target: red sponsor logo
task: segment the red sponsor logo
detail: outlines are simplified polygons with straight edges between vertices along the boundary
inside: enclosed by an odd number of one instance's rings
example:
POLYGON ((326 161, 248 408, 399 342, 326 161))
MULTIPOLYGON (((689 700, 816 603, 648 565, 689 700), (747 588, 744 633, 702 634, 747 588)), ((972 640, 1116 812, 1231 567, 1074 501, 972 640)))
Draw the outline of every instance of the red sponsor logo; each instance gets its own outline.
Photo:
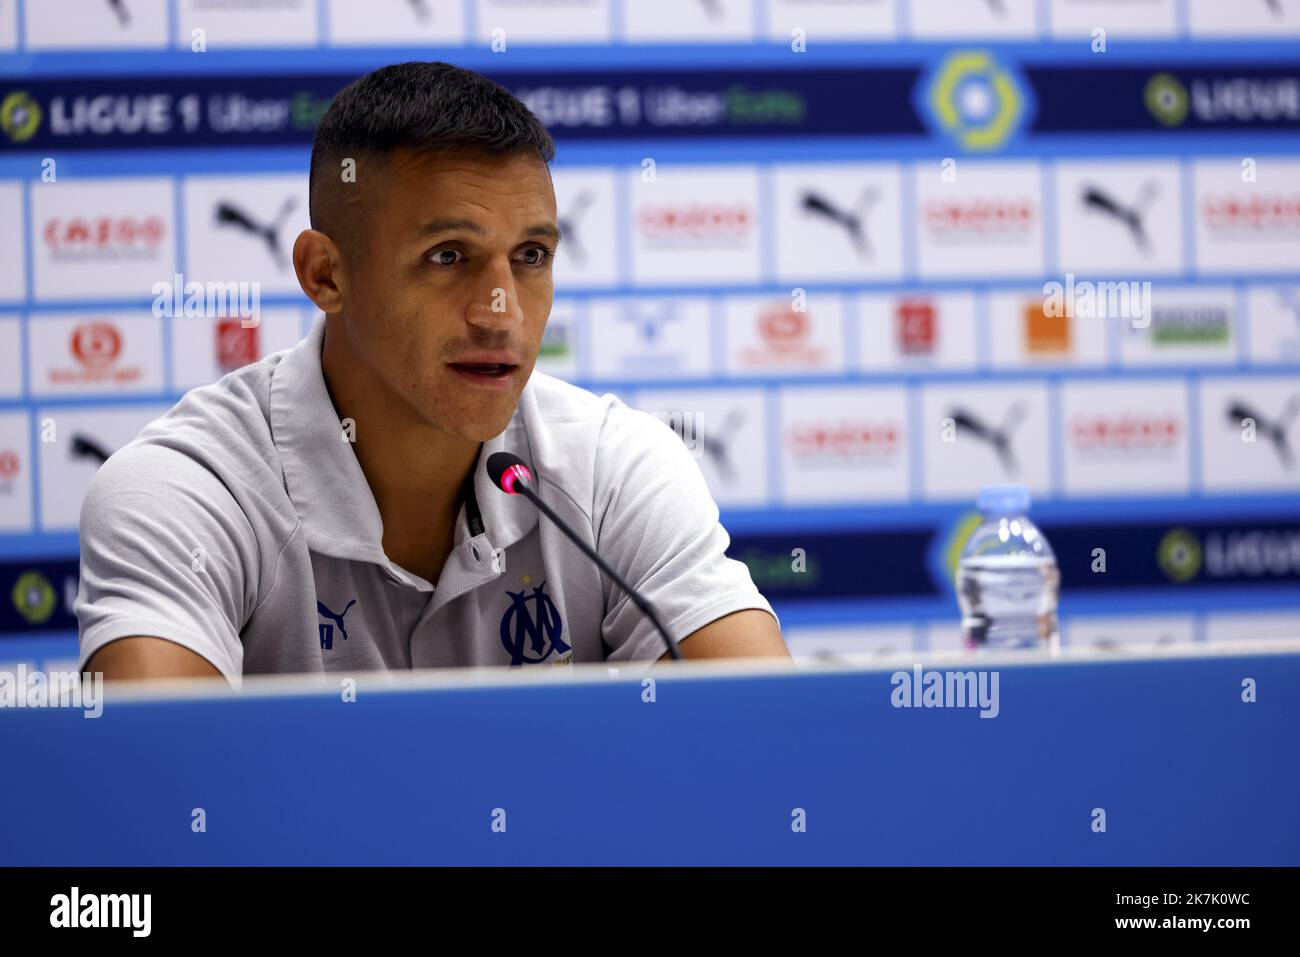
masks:
POLYGON ((937 319, 935 305, 928 300, 906 299, 898 303, 895 314, 895 330, 899 351, 906 355, 932 354, 936 348, 937 330, 937 319))
POLYGON ((1201 206, 1206 226, 1213 230, 1266 230, 1283 229, 1294 230, 1300 227, 1300 194, 1287 196, 1250 194, 1241 196, 1207 196, 1201 206))
POLYGON ((1034 227, 1038 218, 1037 203, 1029 198, 979 198, 971 200, 933 200, 926 203, 923 209, 923 221, 926 228, 933 233, 952 236, 966 234, 978 236, 1013 233, 1025 233, 1034 227))
POLYGON ((897 423, 846 420, 823 423, 803 423, 792 426, 787 430, 789 446, 793 453, 800 456, 826 456, 842 458, 891 455, 898 451, 901 443, 901 431, 897 423))
POLYGON ((72 355, 86 367, 101 368, 115 361, 121 353, 122 345, 122 336, 116 327, 108 323, 95 322, 81 324, 75 328, 69 340, 69 344, 72 355))
POLYGON ((1179 443, 1183 429, 1180 419, 1173 415, 1124 414, 1120 415, 1078 415, 1073 417, 1070 424, 1071 439, 1075 447, 1083 451, 1104 450, 1134 451, 1170 449, 1179 443))
POLYGON ((741 362, 746 365, 786 364, 820 364, 826 360, 826 349, 808 342, 811 331, 811 319, 808 311, 797 311, 786 303, 766 308, 758 314, 757 327, 762 344, 761 348, 747 347, 740 352, 741 362))
POLYGON ((259 356, 258 326, 244 327, 243 320, 236 318, 222 318, 217 321, 216 332, 216 349, 217 363, 223 372, 228 372, 256 361, 259 356))
POLYGON ((747 204, 688 203, 680 205, 647 205, 639 208, 637 216, 639 228, 644 235, 655 239, 733 240, 745 237, 754 230, 755 220, 752 208, 747 204))
POLYGON ((20 470, 20 460, 17 453, 11 449, 0 449, 0 481, 8 482, 17 476, 20 470))
POLYGON ((45 224, 43 234, 44 244, 53 251, 87 251, 156 250, 166 238, 166 223, 160 216, 105 216, 83 217, 54 217, 45 224))
POLYGON ((122 386, 136 382, 143 377, 143 369, 137 365, 122 365, 119 361, 123 352, 124 336, 116 324, 100 321, 80 323, 70 335, 68 343, 69 352, 77 362, 76 366, 51 368, 48 373, 50 385, 71 386, 99 385, 122 386))
POLYGON ((764 310, 760 315, 758 324, 760 334, 766 344, 772 348, 784 352, 796 349, 807 339, 810 329, 807 313, 788 308, 777 307, 764 310))

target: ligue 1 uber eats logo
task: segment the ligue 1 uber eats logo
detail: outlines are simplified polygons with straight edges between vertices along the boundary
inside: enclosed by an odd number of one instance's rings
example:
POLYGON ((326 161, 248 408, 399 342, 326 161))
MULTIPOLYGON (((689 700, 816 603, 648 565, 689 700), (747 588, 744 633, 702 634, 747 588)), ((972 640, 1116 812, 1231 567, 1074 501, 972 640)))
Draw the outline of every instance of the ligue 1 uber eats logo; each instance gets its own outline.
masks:
POLYGON ((915 101, 924 116, 967 151, 999 150, 1022 126, 1028 113, 1029 89, 1012 69, 987 50, 958 50, 948 55, 931 74, 922 81, 915 101))
POLYGON ((38 103, 25 91, 17 91, 6 96, 0 103, 0 128, 12 142, 21 143, 31 139, 39 129, 42 118, 42 112, 38 103))

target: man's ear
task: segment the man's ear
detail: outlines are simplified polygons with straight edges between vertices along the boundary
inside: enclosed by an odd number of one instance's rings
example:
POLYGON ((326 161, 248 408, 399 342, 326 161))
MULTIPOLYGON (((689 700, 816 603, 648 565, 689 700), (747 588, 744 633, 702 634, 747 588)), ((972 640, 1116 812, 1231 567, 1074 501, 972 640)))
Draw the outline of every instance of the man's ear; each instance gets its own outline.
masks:
POLYGON ((336 244, 325 234, 311 228, 299 233, 293 248, 293 263, 300 286, 308 297, 325 314, 335 313, 341 310, 345 293, 341 254, 336 244))

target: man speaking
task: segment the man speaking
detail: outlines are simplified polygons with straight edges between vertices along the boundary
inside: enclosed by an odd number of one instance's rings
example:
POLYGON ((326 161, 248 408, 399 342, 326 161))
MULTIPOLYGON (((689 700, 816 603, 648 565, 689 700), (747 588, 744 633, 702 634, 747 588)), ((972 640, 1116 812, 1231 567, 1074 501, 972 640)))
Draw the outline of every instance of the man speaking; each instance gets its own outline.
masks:
POLYGON ((303 342, 191 392, 99 469, 81 512, 81 584, 76 604, 83 668, 114 678, 221 675, 236 686, 244 674, 651 660, 665 656, 666 644, 652 620, 552 519, 565 523, 641 594, 686 658, 787 655, 777 620, 743 564, 725 556, 729 540, 696 462, 672 430, 653 416, 533 371, 553 299, 552 262, 561 238, 549 168, 555 145, 525 105, 483 76, 442 63, 406 63, 368 73, 338 94, 316 132, 310 168, 310 227, 295 240, 293 261, 302 289, 323 313, 303 342), (548 516, 526 496, 506 494, 488 464, 497 452, 519 457, 548 516))

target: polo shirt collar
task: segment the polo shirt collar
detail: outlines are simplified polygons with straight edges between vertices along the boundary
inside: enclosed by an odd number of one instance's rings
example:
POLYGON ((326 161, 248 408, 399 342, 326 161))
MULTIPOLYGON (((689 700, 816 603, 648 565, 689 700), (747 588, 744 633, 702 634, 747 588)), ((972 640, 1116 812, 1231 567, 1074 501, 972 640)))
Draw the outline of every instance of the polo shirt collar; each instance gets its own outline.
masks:
MULTIPOLYGON (((375 499, 350 443, 346 440, 340 420, 328 391, 321 364, 326 318, 318 315, 307 337, 288 351, 271 376, 269 415, 273 442, 279 454, 287 492, 302 525, 310 551, 393 568, 382 549, 383 523, 375 499)), ((453 555, 460 550, 506 548, 523 538, 538 523, 538 512, 526 498, 504 494, 488 477, 485 464, 492 453, 508 449, 531 462, 526 419, 536 420, 537 407, 530 380, 505 431, 483 443, 475 471, 474 487, 484 527, 483 535, 470 537, 463 503, 456 522, 453 555)))

